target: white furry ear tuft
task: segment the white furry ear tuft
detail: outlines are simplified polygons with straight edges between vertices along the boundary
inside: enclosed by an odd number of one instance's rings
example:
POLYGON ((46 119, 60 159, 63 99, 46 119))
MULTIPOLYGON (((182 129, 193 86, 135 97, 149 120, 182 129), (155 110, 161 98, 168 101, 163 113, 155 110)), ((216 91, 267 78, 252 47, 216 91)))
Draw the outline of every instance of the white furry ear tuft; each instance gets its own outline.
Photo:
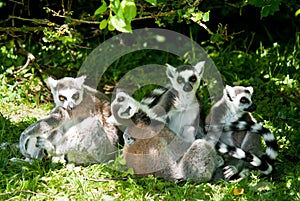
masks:
POLYGON ((194 67, 199 75, 202 76, 202 75, 204 71, 204 69, 205 61, 200 61, 202 62, 198 62, 194 67))
POLYGON ((123 88, 116 88, 115 93, 117 94, 121 92, 125 92, 125 89, 123 88))
POLYGON ((48 77, 46 80, 46 81, 52 91, 53 90, 56 88, 57 84, 58 81, 52 78, 53 77, 48 77))
POLYGON ((253 87, 248 87, 246 88, 250 93, 252 95, 254 90, 253 87))
POLYGON ((228 85, 226 85, 225 88, 226 93, 229 97, 231 99, 235 97, 235 92, 234 88, 228 85))
POLYGON ((166 73, 168 78, 172 80, 175 76, 176 68, 168 64, 166 64, 167 68, 166 73))
POLYGON ((86 77, 87 76, 83 75, 77 78, 75 78, 75 81, 78 87, 81 88, 84 83, 84 82, 86 78, 86 77))

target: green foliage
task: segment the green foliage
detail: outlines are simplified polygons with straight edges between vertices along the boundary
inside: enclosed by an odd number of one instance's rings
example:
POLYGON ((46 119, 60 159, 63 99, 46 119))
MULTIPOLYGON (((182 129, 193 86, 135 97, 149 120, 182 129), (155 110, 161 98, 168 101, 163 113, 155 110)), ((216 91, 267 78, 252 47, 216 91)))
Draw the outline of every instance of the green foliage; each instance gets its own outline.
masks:
POLYGON ((101 30, 106 28, 108 25, 108 30, 112 31, 116 29, 121 32, 132 32, 131 23, 131 22, 135 17, 137 13, 136 12, 136 6, 134 1, 132 0, 121 0, 123 1, 118 0, 110 1, 110 3, 107 7, 107 3, 103 0, 101 5, 94 13, 95 16, 100 15, 102 15, 106 12, 108 8, 110 9, 108 19, 102 19, 100 23, 99 27, 101 30))
POLYGON ((284 1, 280 0, 263 0, 265 1, 257 0, 248 0, 250 1, 246 1, 251 5, 255 5, 253 6, 260 7, 261 9, 261 18, 266 17, 270 15, 274 15, 275 12, 279 11, 279 8, 280 4, 284 1))

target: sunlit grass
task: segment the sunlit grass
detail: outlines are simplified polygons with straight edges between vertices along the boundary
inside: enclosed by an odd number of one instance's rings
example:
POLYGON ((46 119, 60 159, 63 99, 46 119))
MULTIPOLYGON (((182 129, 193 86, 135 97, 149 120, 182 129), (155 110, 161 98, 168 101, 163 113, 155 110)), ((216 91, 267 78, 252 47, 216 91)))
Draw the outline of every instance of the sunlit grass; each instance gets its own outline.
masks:
MULTIPOLYGON (((169 181, 154 176, 144 177, 138 177, 133 175, 131 170, 124 169, 124 161, 121 156, 114 162, 107 164, 97 164, 82 166, 77 166, 57 164, 53 164, 47 159, 30 163, 19 160, 9 160, 13 158, 23 159, 17 146, 20 134, 26 127, 49 112, 53 104, 37 104, 32 100, 26 100, 13 91, 5 91, 5 93, 12 93, 11 97, 0 101, 0 141, 1 145, 0 152, 0 200, 217 200, 281 200, 300 200, 300 164, 299 150, 300 146, 299 127, 299 77, 297 67, 299 63, 295 56, 300 54, 294 52, 289 56, 277 58, 279 52, 278 45, 265 51, 258 51, 254 53, 239 52, 219 52, 215 54, 223 59, 218 61, 218 57, 213 58, 225 77, 226 84, 237 84, 250 85, 254 87, 254 102, 259 106, 254 114, 258 121, 262 123, 273 132, 277 139, 280 148, 278 160, 275 164, 276 172, 272 178, 258 178, 258 172, 251 172, 250 176, 245 179, 231 182, 221 181, 214 183, 193 183, 189 181, 181 181, 177 182, 169 181), (276 69, 269 72, 270 61, 274 63, 278 62, 276 69), (287 60, 296 67, 285 69, 287 60), (21 97, 17 101, 12 97, 21 97)), ((18 93, 22 93, 21 89, 18 93)))

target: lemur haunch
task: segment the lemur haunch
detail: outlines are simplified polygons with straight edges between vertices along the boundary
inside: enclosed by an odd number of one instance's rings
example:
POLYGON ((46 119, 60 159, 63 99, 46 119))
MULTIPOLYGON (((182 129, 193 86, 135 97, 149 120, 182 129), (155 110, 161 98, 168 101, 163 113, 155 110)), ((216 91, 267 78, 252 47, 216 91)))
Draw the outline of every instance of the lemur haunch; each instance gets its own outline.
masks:
POLYGON ((133 168, 135 174, 142 175, 155 174, 171 180, 182 179, 192 179, 200 182, 209 181, 212 177, 215 170, 219 165, 220 161, 213 146, 205 140, 199 139, 192 142, 187 142, 177 135, 166 126, 166 120, 158 116, 147 106, 138 102, 127 94, 123 92, 119 92, 111 105, 111 109, 112 115, 109 120, 117 124, 125 125, 127 128, 125 132, 135 138, 135 142, 129 146, 125 144, 123 152, 126 163, 129 168, 133 168))
POLYGON ((223 96, 211 109, 209 114, 206 119, 208 130, 207 139, 214 141, 220 141, 228 145, 228 147, 217 146, 219 151, 231 155, 232 150, 239 153, 240 156, 236 157, 242 159, 238 160, 230 158, 225 159, 226 168, 225 166, 225 178, 228 179, 240 172, 244 169, 247 163, 249 163, 266 175, 270 174, 273 170, 272 161, 276 158, 278 149, 276 140, 269 130, 256 123, 250 112, 254 111, 256 107, 252 102, 251 97, 253 93, 253 88, 240 86, 231 87, 227 85, 224 90, 223 96), (266 144, 266 151, 265 155, 262 147, 261 136, 262 136, 266 144), (247 162, 246 164, 241 161, 242 160, 247 162))
POLYGON ((110 103, 101 93, 96 90, 84 85, 85 75, 77 78, 72 78, 68 77, 58 80, 48 78, 48 82, 54 99, 55 107, 48 117, 37 122, 29 127, 33 129, 27 129, 21 134, 20 141, 21 152, 28 158, 36 158, 40 159, 41 156, 36 157, 41 150, 45 150, 50 155, 53 161, 68 159, 66 161, 77 163, 94 163, 106 161, 114 158, 116 153, 116 144, 118 140, 117 130, 114 125, 107 123, 107 119, 110 115, 110 103), (56 124, 52 124, 53 120, 56 124), (47 124, 49 126, 43 126, 47 124), (39 128, 38 130, 34 128, 39 128))

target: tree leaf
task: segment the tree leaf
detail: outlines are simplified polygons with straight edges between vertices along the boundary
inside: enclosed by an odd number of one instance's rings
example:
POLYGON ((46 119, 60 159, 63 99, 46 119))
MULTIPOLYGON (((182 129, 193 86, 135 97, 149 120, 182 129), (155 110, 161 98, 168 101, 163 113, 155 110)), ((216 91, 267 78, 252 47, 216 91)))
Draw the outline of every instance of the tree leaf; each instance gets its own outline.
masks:
POLYGON ((125 20, 121 18, 118 16, 112 16, 110 19, 111 22, 114 27, 118 30, 118 29, 126 26, 125 20))
POLYGON ((145 1, 151 4, 151 5, 156 6, 157 4, 157 0, 147 0, 145 1))
POLYGON ((112 24, 110 20, 108 23, 108 30, 110 31, 114 31, 115 29, 115 28, 112 24))
POLYGON ((209 16, 210 12, 211 11, 206 11, 208 12, 203 13, 202 18, 203 23, 204 22, 208 22, 209 20, 210 14, 209 16))
POLYGON ((126 20, 130 21, 129 22, 135 17, 137 12, 136 13, 136 9, 137 11, 135 3, 133 0, 124 0, 121 2, 121 6, 123 14, 126 20))
POLYGON ((197 12, 199 13, 192 13, 192 15, 191 20, 197 23, 201 21, 202 19, 202 12, 197 12))
POLYGON ((94 12, 94 15, 100 15, 104 13, 107 9, 107 5, 105 1, 102 1, 102 5, 94 12))
POLYGON ((241 189, 234 188, 233 193, 235 195, 243 195, 244 193, 244 188, 239 188, 241 189))
POLYGON ((300 13, 300 9, 298 9, 295 13, 296 18, 300 13))
POLYGON ((120 7, 120 0, 113 0, 112 2, 111 0, 110 6, 111 10, 116 14, 117 14, 120 7))
POLYGON ((107 27, 107 23, 108 23, 106 19, 103 19, 100 23, 99 27, 101 30, 106 28, 107 27))
POLYGON ((110 19, 110 21, 113 27, 119 31, 122 32, 128 33, 132 32, 132 30, 130 24, 126 24, 126 21, 124 20, 125 19, 118 16, 112 16, 110 19))

